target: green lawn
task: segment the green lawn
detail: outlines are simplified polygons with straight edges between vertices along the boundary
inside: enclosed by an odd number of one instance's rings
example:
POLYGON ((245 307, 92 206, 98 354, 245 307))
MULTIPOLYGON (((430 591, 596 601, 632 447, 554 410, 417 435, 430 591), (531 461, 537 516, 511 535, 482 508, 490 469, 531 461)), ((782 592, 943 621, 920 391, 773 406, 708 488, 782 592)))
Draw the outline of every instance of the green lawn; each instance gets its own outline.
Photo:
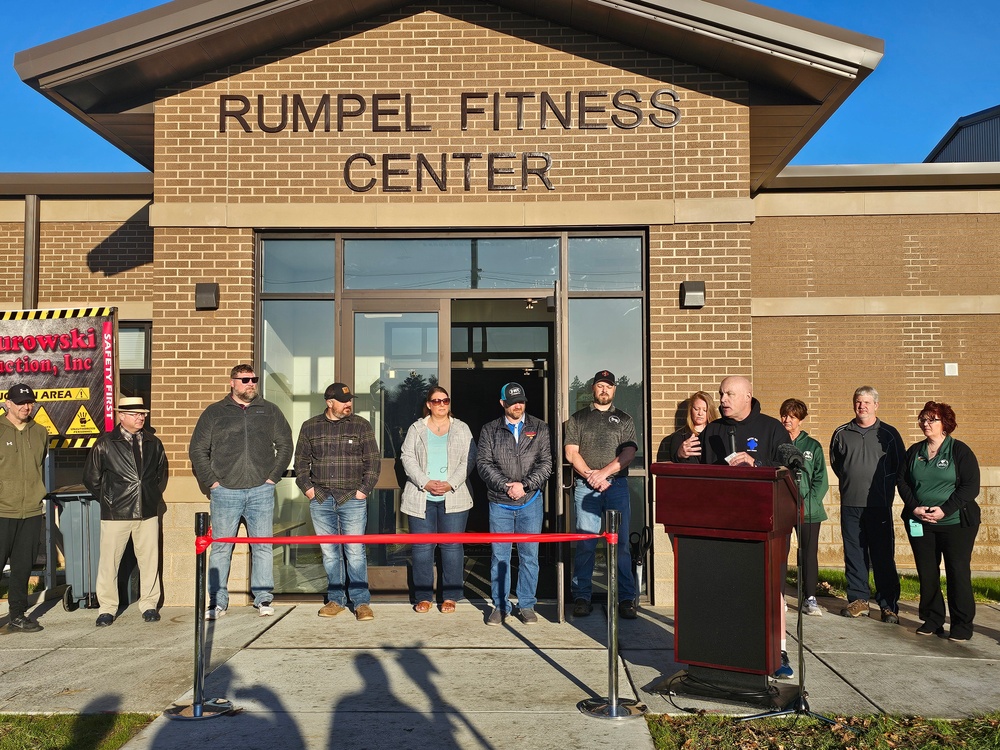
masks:
MULTIPOLYGON (((819 573, 819 583, 816 595, 846 598, 846 579, 843 570, 821 569, 819 573)), ((1000 577, 973 577, 972 582, 976 601, 980 603, 991 603, 1000 602, 1000 577)), ((915 601, 919 599, 919 581, 917 575, 905 574, 900 576, 901 590, 901 600, 915 601)), ((786 580, 787 584, 794 587, 797 582, 797 569, 790 566, 786 580)), ((946 582, 943 576, 941 582, 943 591, 947 590, 946 582)), ((870 575, 870 588, 874 591, 874 583, 870 575)))
POLYGON ((102 714, 74 715, 61 714, 57 715, 0 715, 0 750, 117 750, 155 719, 156 715, 138 714, 102 714))

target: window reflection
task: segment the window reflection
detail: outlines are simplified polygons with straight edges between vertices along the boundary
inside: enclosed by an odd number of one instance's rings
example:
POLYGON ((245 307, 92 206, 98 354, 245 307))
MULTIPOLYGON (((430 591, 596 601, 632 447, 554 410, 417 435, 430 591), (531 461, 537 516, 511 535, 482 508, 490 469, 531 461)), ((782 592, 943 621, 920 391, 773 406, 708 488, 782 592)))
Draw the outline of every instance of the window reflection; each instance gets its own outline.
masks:
POLYGON ((642 287, 642 241, 639 236, 631 237, 572 237, 569 241, 569 291, 640 291, 642 287))
POLYGON ((266 293, 290 294, 313 293, 333 293, 335 289, 335 241, 323 239, 289 239, 285 240, 267 240, 262 243, 262 291, 266 293))
POLYGON ((642 465, 644 458, 644 385, 642 373, 642 345, 643 317, 642 300, 638 298, 620 299, 570 299, 568 316, 569 340, 570 408, 571 412, 587 407, 593 402, 591 381, 598 370, 609 369, 616 375, 617 387, 614 402, 616 407, 628 413, 634 419, 639 447, 635 461, 635 465, 642 465))

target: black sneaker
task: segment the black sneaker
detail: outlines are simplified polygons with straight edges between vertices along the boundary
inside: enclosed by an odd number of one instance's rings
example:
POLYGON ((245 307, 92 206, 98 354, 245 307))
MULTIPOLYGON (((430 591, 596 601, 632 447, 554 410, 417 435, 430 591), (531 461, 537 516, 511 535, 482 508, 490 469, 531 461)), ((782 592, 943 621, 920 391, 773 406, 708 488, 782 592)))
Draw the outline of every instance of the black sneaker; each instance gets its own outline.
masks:
POLYGON ((99 615, 96 620, 96 627, 106 627, 111 625, 114 623, 115 619, 114 615, 106 613, 99 615))
POLYGON ((637 609, 634 600, 624 600, 619 603, 619 616, 624 619, 633 620, 637 619, 637 609))
POLYGON ((161 617, 159 613, 154 609, 150 609, 143 612, 142 617, 144 622, 155 622, 160 621, 161 617))
POLYGON ((915 630, 916 634, 925 636, 936 635, 942 638, 945 634, 944 626, 936 626, 927 622, 925 622, 915 630))
POLYGON ((573 615, 576 617, 584 617, 589 615, 593 608, 590 601, 582 598, 577 598, 574 603, 573 615))
POLYGON ((23 632, 27 633, 40 631, 44 629, 40 624, 24 615, 11 617, 8 627, 8 630, 12 632, 23 632))

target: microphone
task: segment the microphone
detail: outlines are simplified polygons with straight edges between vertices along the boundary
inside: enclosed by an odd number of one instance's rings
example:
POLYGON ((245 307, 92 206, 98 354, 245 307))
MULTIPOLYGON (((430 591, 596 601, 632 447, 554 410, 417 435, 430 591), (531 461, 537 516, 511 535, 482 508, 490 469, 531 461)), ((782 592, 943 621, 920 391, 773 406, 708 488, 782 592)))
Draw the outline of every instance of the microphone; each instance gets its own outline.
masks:
POLYGON ((731 455, 736 453, 735 434, 735 427, 731 425, 728 428, 728 434, 730 446, 731 455))
POLYGON ((792 470, 803 470, 805 458, 800 450, 790 443, 784 443, 777 446, 777 453, 781 464, 792 470))

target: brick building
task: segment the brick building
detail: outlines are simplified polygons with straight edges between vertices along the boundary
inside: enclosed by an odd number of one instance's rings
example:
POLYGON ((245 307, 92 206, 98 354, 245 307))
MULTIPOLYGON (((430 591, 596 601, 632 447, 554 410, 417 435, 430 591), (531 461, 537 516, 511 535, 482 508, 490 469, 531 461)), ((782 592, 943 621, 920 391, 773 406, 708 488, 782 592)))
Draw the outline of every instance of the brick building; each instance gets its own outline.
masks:
MULTIPOLYGON (((283 408, 294 429, 321 409, 324 386, 342 379, 358 394, 356 410, 375 424, 385 465, 369 510, 370 532, 405 531, 394 459, 429 381, 451 389, 455 414, 477 428, 498 414, 498 386, 513 379, 527 386, 530 411, 558 426, 586 401, 593 372, 609 367, 622 379, 617 402, 638 420, 641 446, 630 480, 636 528, 655 517, 649 469, 691 391, 713 390, 727 374, 748 374, 766 413, 794 395, 811 407, 806 429, 823 444, 850 415, 854 387, 872 384, 882 393, 881 416, 914 442, 918 409, 929 398, 950 402, 983 467, 984 524, 973 562, 978 571, 1000 571, 1000 453, 990 427, 972 417, 997 363, 998 271, 990 261, 1000 234, 1000 167, 980 163, 791 168, 786 163, 881 60, 882 41, 739 0, 597 0, 476 2, 178 0, 19 54, 14 65, 22 79, 150 169, 148 175, 6 175, 0 188, 0 257, 12 282, 0 292, 2 309, 109 304, 143 349, 126 385, 148 393, 171 466, 164 530, 164 582, 168 604, 193 601, 192 515, 209 504, 190 471, 188 439, 202 408, 225 394, 231 365, 251 361, 263 377, 263 394, 283 408), (680 305, 683 282, 705 282, 704 306, 680 305), (207 285, 208 301, 196 303, 196 285, 207 285)), ((318 595, 325 585, 314 549, 275 549, 277 593, 318 595)), ((373 587, 398 594, 406 590, 406 546, 369 548, 373 587)), ((310 533, 307 503, 289 478, 280 484, 275 533, 310 533)), ((669 603, 673 572, 668 541, 656 530, 646 595, 655 603, 669 603)), ((842 565, 835 483, 821 545, 821 565, 842 565)), ((570 558, 553 546, 543 550, 543 596, 556 597, 570 558)), ((569 507, 554 481, 546 499, 548 531, 569 528, 569 507)), ((488 591, 481 564, 489 550, 469 548, 469 591, 488 591)), ((234 561, 232 592, 246 585, 247 555, 234 561)), ((897 562, 908 568, 909 551, 901 535, 897 562)), ((485 510, 470 520, 470 530, 485 530, 485 510)), ((64 455, 61 470, 70 477, 76 458, 64 455)))

